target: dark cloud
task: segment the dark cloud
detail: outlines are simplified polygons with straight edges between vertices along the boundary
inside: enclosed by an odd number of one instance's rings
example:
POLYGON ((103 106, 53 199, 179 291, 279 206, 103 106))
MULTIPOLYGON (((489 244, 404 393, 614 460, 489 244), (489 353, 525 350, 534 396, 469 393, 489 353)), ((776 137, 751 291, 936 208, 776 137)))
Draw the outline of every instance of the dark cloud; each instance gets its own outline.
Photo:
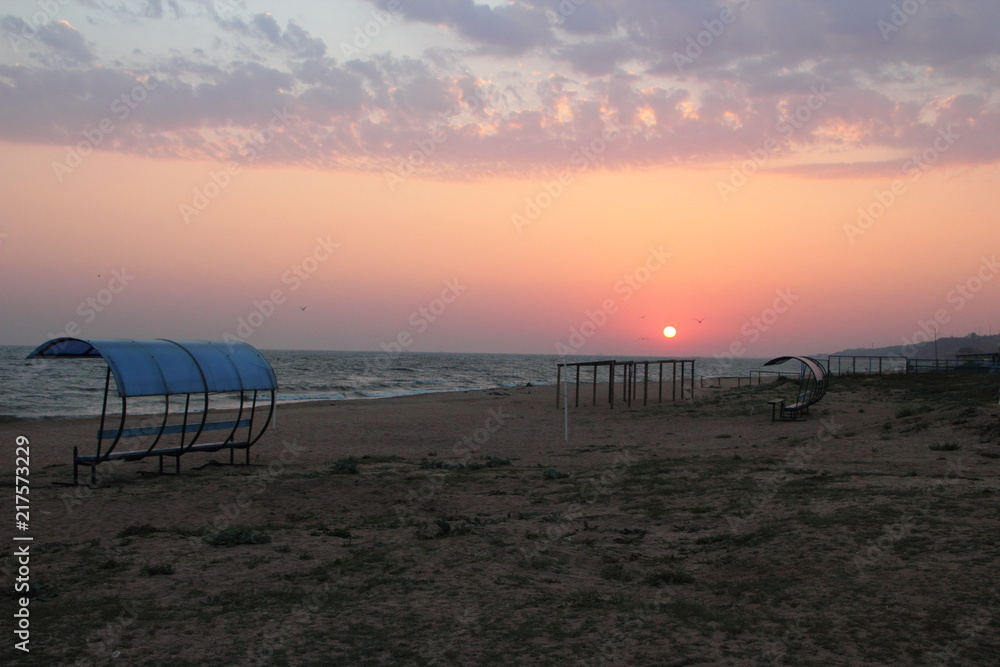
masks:
MULTIPOLYGON (((0 139, 71 145, 103 118, 113 118, 116 130, 101 148, 144 154, 231 160, 278 112, 288 118, 259 162, 296 162, 329 169, 390 170, 430 136, 447 136, 420 168, 423 175, 457 179, 505 172, 532 173, 566 167, 573 153, 615 129, 615 139, 600 158, 606 168, 727 162, 772 144, 778 153, 822 155, 866 148, 900 156, 917 155, 955 137, 935 158, 937 164, 994 164, 1000 157, 1000 106, 996 94, 1000 49, 992 30, 1000 23, 1000 3, 935 2, 901 18, 893 15, 900 3, 886 0, 616 1, 536 0, 494 6, 467 0, 402 1, 400 15, 442 34, 433 51, 421 58, 392 55, 392 43, 343 59, 329 57, 324 41, 292 20, 283 26, 269 14, 248 15, 237 3, 225 3, 232 13, 202 10, 199 19, 222 27, 217 54, 178 51, 152 69, 99 60, 81 33, 65 22, 46 24, 24 43, 32 65, 0 67, 0 139), (148 84, 152 75, 157 83, 123 118, 110 105, 148 84)), ((127 11, 134 20, 170 21, 169 3, 132 1, 127 11)), ((865 166, 814 169, 810 173, 828 175, 899 169, 899 162, 887 160, 865 166)), ((32 27, 9 15, 0 26, 10 36, 32 27)), ((390 0, 368 0, 386 12, 396 7, 390 0)))
POLYGON ((254 28, 261 33, 273 44, 277 45, 281 43, 282 32, 279 26, 273 17, 270 14, 262 13, 254 16, 251 21, 254 28))
POLYGON ((454 28, 460 36, 491 52, 503 54, 519 54, 537 46, 551 43, 552 37, 547 18, 542 10, 520 3, 502 5, 495 8, 469 0, 374 0, 381 10, 390 11, 398 7, 400 14, 409 20, 454 28))
POLYGON ((94 56, 79 31, 68 23, 63 21, 49 23, 40 28, 38 32, 38 39, 45 44, 74 62, 80 64, 89 64, 94 60, 94 56))
POLYGON ((602 76, 616 72, 623 63, 637 56, 637 50, 631 42, 623 38, 619 39, 583 42, 567 45, 557 52, 560 57, 568 61, 575 70, 589 76, 602 76))
POLYGON ((246 38, 260 40, 272 48, 285 52, 295 58, 319 58, 326 54, 326 45, 321 39, 313 37, 310 33, 293 21, 289 21, 284 31, 270 13, 259 13, 252 16, 247 24, 242 18, 234 15, 226 17, 220 15, 216 17, 217 23, 226 30, 246 38))
POLYGON ((9 15, 0 17, 0 29, 7 33, 9 42, 17 54, 25 51, 41 62, 55 66, 55 60, 67 65, 85 65, 93 62, 94 56, 82 35, 75 27, 64 21, 51 21, 38 25, 26 21, 19 17, 9 15))

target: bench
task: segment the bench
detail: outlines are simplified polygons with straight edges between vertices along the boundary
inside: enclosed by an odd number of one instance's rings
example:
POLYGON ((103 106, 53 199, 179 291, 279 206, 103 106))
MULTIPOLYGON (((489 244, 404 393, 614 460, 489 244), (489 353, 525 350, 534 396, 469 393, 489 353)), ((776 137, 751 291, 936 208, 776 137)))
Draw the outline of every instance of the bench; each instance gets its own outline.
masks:
MULTIPOLYGON (((251 428, 251 419, 242 419, 198 424, 175 424, 164 426, 161 431, 160 427, 134 427, 122 429, 109 429, 98 432, 98 439, 107 440, 135 437, 195 433, 195 440, 202 431, 231 430, 229 435, 223 442, 182 445, 170 448, 155 450, 139 450, 127 452, 110 452, 102 460, 138 460, 148 455, 171 456, 178 456, 189 451, 218 451, 224 448, 246 448, 248 442, 233 442, 232 439, 239 428, 251 428)), ((80 462, 88 463, 96 461, 97 456, 80 456, 80 462)))
POLYGON ((163 457, 175 457, 175 473, 179 473, 180 456, 192 452, 216 452, 226 449, 230 451, 230 464, 235 464, 235 450, 242 449, 246 451, 246 463, 249 464, 249 450, 256 440, 248 437, 254 425, 252 417, 211 422, 176 423, 157 426, 142 426, 97 430, 98 442, 111 441, 109 448, 102 454, 100 446, 96 455, 79 455, 79 447, 74 447, 74 484, 78 483, 78 465, 86 465, 92 467, 92 483, 96 466, 107 461, 136 461, 151 456, 159 456, 159 472, 164 473, 163 457), (115 447, 125 438, 155 437, 148 448, 129 451, 114 451, 115 447), (226 438, 213 442, 197 442, 204 432, 229 430, 226 438), (181 435, 180 443, 171 446, 156 448, 162 436, 181 435), (242 428, 247 429, 247 438, 236 440, 237 431, 242 428), (185 444, 183 436, 194 433, 193 437, 185 444))
POLYGON ((786 399, 782 398, 778 399, 773 399, 767 402, 772 406, 772 420, 790 421, 795 420, 808 414, 809 407, 812 403, 807 400, 811 397, 811 392, 807 392, 796 397, 795 402, 789 405, 785 405, 786 399))
POLYGON ((191 452, 230 451, 230 464, 235 463, 235 449, 245 450, 249 465, 249 450, 262 436, 272 422, 276 405, 277 380, 269 363, 256 349, 241 341, 228 342, 112 339, 83 339, 63 337, 50 340, 34 350, 27 358, 103 358, 107 364, 102 408, 95 453, 91 455, 80 455, 78 446, 73 448, 73 485, 78 485, 78 469, 81 464, 91 468, 91 483, 96 484, 96 466, 109 461, 136 461, 151 456, 159 456, 159 470, 163 473, 163 457, 175 457, 176 473, 180 473, 180 457, 191 452), (147 416, 137 425, 127 427, 129 398, 155 396, 164 398, 162 417, 154 418, 147 416), (215 421, 210 421, 212 397, 238 395, 238 407, 225 408, 215 421), (124 440, 145 437, 153 439, 129 451, 114 451, 124 440), (229 431, 213 441, 200 442, 205 433, 229 431), (171 410, 171 398, 183 398, 183 412, 171 410), (105 428, 108 420, 118 421, 117 428, 105 428), (114 393, 120 401, 120 409, 113 409, 114 393), (150 426, 150 419, 160 423, 150 426))
POLYGON ((799 375, 799 384, 794 399, 782 398, 770 399, 768 403, 772 409, 772 421, 793 421, 805 417, 809 412, 809 408, 825 396, 828 383, 828 376, 822 364, 814 359, 807 357, 779 357, 764 364, 765 366, 781 364, 791 360, 801 361, 801 369, 799 375))

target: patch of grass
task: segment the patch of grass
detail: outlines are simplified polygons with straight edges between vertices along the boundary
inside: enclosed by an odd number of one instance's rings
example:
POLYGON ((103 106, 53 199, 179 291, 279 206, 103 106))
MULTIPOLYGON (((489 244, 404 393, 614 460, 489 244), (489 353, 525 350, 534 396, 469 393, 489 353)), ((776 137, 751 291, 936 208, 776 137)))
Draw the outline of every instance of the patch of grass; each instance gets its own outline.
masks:
POLYGON ((246 560, 245 564, 248 569, 253 569, 262 564, 266 564, 272 560, 271 558, 263 554, 257 554, 246 560))
POLYGON ((744 618, 726 610, 715 609, 699 602, 679 597, 675 597, 660 607, 663 611, 674 616, 683 623, 697 627, 710 624, 715 625, 724 632, 737 634, 745 630, 747 624, 744 618))
POLYGON ((406 458, 395 455, 365 455, 361 457, 361 461, 365 463, 381 464, 388 463, 406 462, 406 458))
POLYGON ((553 480, 567 478, 569 477, 568 473, 563 472, 556 469, 546 469, 543 473, 543 479, 549 480, 553 480))
POLYGON ((629 582, 636 578, 636 572, 631 568, 621 563, 610 563, 602 566, 598 574, 604 579, 612 581, 629 582))
POLYGON ((718 439, 728 439, 733 438, 733 435, 727 433, 723 433, 716 436, 714 436, 718 439))
POLYGON ((648 573, 643 576, 643 583, 652 586, 656 586, 689 584, 694 582, 694 577, 682 569, 676 568, 669 568, 648 573))
POLYGON ((484 456, 481 461, 469 461, 466 463, 452 463, 442 460, 437 460, 421 459, 420 464, 420 469, 441 469, 455 471, 472 471, 503 466, 511 466, 513 462, 508 458, 503 458, 492 456, 484 456))
POLYGON ((331 467, 331 472, 334 474, 359 474, 358 459, 352 456, 348 456, 334 462, 331 467))
POLYGON ((141 568, 141 573, 146 576, 169 575, 174 573, 173 565, 169 563, 148 563, 141 568))
POLYGON ((734 546, 757 546, 769 541, 780 535, 784 532, 781 528, 773 524, 767 524, 747 533, 740 534, 729 532, 698 538, 695 543, 701 545, 720 543, 726 542, 734 546))
POLYGON ((597 591, 593 589, 583 589, 569 593, 567 600, 567 604, 572 607, 589 608, 600 608, 604 603, 601 597, 597 591))
POLYGON ((485 456, 484 459, 484 467, 491 467, 510 466, 513 464, 509 458, 492 456, 485 456))
POLYGON ((271 542, 271 537, 245 526, 234 526, 223 530, 207 534, 201 539, 212 546, 229 546, 253 544, 262 544, 271 542))
POLYGON ((161 530, 147 523, 145 524, 128 526, 117 533, 115 537, 122 538, 136 537, 149 535, 160 531, 161 530))
POLYGON ((952 442, 948 443, 932 443, 928 445, 929 449, 932 451, 955 451, 961 448, 960 444, 952 442))
POLYGON ((126 564, 113 558, 109 558, 99 564, 98 566, 100 569, 111 570, 123 568, 126 564))

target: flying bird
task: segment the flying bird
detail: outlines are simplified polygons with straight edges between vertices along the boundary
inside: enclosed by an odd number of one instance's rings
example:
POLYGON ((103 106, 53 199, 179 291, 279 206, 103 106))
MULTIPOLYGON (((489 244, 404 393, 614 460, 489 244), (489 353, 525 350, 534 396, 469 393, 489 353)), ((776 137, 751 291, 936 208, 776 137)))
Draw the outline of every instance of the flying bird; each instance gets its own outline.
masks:
POLYGON ((697 319, 699 318, 693 318, 695 321, 699 323, 699 324, 703 322, 705 318, 697 319))
POLYGON ((301 312, 302 311, 305 311, 307 307, 305 306, 304 306, 300 307, 301 312))

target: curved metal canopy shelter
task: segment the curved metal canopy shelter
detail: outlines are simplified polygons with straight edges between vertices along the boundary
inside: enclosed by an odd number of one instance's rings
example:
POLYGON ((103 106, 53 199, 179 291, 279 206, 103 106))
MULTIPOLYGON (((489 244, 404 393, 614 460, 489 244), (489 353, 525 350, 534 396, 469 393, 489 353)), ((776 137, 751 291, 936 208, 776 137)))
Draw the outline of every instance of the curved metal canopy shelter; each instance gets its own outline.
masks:
POLYGON ((809 407, 822 399, 826 392, 828 384, 828 375, 821 362, 811 357, 799 356, 782 356, 766 362, 764 366, 780 365, 788 361, 796 360, 801 362, 798 390, 794 399, 775 399, 768 402, 772 405, 772 421, 779 419, 783 421, 795 420, 808 414, 809 407), (786 400, 791 403, 786 405, 786 400))
POLYGON ((272 367, 254 347, 240 341, 227 342, 151 340, 55 338, 37 347, 27 358, 103 358, 108 367, 96 454, 80 456, 74 446, 74 485, 77 481, 78 464, 90 465, 92 484, 96 478, 96 466, 107 461, 135 460, 158 455, 162 474, 164 456, 174 456, 178 474, 180 456, 192 451, 217 451, 229 448, 231 464, 236 449, 244 449, 249 464, 249 450, 262 436, 274 414, 277 383, 272 367), (126 428, 129 397, 164 396, 164 405, 159 424, 147 415, 140 426, 126 428), (239 396, 239 408, 235 419, 209 422, 210 395, 237 392, 239 396), (109 399, 112 376, 121 402, 117 428, 105 429, 109 414, 109 399), (115 451, 122 438, 138 438, 145 448, 132 451, 115 451), (230 432, 222 441, 206 443, 200 441, 203 433, 217 430, 230 432), (184 410, 173 414, 175 422, 171 423, 171 396, 184 396, 184 410), (259 400, 259 392, 269 392, 266 402, 259 400), (174 441, 158 448, 165 436, 174 441), (267 418, 261 420, 264 405, 268 406, 267 418), (192 405, 192 396, 201 396, 194 401, 201 405, 192 405))

